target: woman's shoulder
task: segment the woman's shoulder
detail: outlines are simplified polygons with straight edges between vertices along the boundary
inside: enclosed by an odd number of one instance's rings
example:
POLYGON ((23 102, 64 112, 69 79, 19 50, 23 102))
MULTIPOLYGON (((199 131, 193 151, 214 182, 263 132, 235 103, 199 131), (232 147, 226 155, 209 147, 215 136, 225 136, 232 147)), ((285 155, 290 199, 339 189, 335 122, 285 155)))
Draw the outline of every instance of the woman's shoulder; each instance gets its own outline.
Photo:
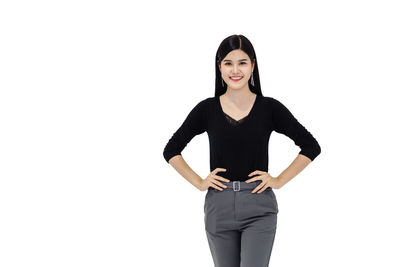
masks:
POLYGON ((271 96, 261 96, 261 97, 263 101, 263 102, 268 103, 279 101, 277 99, 271 96))
POLYGON ((263 100, 262 102, 266 105, 272 107, 277 107, 282 106, 284 105, 281 100, 277 99, 276 97, 268 96, 262 96, 262 100, 263 100))
POLYGON ((263 110, 270 112, 277 113, 283 112, 287 112, 288 110, 288 109, 284 103, 279 99, 275 97, 269 96, 262 96, 262 101, 263 110))
POLYGON ((280 103, 280 101, 275 98, 271 96, 261 96, 261 101, 264 106, 269 107, 270 107, 277 104, 278 103, 280 103))
POLYGON ((214 103, 214 102, 216 98, 217 97, 206 97, 208 98, 201 99, 197 104, 197 106, 199 106, 203 108, 205 108, 209 107, 210 104, 214 103))
POLYGON ((198 112, 206 112, 211 106, 213 102, 214 98, 215 97, 206 97, 208 98, 204 98, 196 102, 196 103, 192 109, 193 111, 198 112))
POLYGON ((215 96, 213 97, 208 97, 200 101, 200 102, 207 103, 212 103, 210 102, 215 101, 216 97, 215 96))

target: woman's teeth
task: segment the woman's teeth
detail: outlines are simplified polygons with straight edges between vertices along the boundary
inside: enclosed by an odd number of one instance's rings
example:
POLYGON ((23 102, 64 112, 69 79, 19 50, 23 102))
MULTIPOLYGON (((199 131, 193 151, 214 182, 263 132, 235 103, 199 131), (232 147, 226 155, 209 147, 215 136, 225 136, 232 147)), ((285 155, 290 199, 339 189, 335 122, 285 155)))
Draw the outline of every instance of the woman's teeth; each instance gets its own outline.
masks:
POLYGON ((244 77, 230 77, 230 79, 234 81, 238 81, 242 79, 244 77))

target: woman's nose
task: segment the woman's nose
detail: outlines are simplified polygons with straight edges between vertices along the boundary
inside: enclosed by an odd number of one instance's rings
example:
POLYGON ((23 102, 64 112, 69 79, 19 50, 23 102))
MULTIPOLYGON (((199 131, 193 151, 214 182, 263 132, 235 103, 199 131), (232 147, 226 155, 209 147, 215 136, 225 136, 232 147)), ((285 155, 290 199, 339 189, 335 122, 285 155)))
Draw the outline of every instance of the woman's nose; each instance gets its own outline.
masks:
POLYGON ((238 65, 236 64, 234 64, 233 68, 233 72, 234 74, 238 74, 238 65))

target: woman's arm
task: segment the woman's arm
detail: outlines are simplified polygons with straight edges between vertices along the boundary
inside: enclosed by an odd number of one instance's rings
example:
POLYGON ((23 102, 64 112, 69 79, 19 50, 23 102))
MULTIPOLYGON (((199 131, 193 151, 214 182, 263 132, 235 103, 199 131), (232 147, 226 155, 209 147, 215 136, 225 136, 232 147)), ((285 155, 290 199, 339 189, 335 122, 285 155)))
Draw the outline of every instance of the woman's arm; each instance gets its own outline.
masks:
POLYGON ((192 109, 180 127, 176 131, 168 141, 163 151, 163 155, 166 162, 170 163, 171 158, 177 155, 181 155, 181 153, 189 142, 193 139, 193 137, 202 133, 205 132, 205 117, 204 119, 205 110, 204 112, 206 100, 202 100, 192 109))
POLYGON ((309 158, 301 154, 298 154, 298 155, 294 160, 277 178, 272 180, 276 182, 276 187, 274 187, 278 189, 280 188, 287 183, 302 171, 308 164, 312 162, 309 158))
POLYGON ((285 106, 279 101, 273 98, 270 98, 271 102, 270 103, 272 107, 272 118, 275 131, 285 135, 294 141, 295 144, 301 149, 299 153, 307 157, 313 161, 321 152, 321 148, 319 144, 312 134, 301 124, 286 106, 285 106))
POLYGON ((301 149, 297 156, 294 160, 277 178, 272 180, 276 183, 276 188, 279 188, 286 184, 298 174, 321 153, 321 148, 319 144, 312 134, 309 132, 281 102, 275 99, 271 99, 271 101, 273 112, 273 118, 274 130, 287 136, 292 139, 297 146, 301 149))
POLYGON ((198 189, 200 189, 200 183, 202 179, 197 173, 193 171, 189 165, 186 162, 181 155, 176 155, 171 158, 168 163, 183 177, 194 186, 198 189))

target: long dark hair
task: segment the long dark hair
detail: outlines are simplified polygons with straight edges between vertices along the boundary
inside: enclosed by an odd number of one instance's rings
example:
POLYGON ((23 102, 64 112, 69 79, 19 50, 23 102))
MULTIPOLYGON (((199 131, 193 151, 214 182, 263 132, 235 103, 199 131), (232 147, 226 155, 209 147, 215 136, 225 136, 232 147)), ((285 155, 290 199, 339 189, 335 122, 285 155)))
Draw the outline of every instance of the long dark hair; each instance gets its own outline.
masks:
POLYGON ((243 51, 248 55, 251 60, 251 65, 254 61, 255 66, 254 67, 253 73, 254 87, 250 82, 250 78, 248 83, 250 90, 254 93, 258 95, 262 95, 257 62, 256 55, 253 46, 249 40, 245 36, 241 35, 231 35, 223 40, 220 45, 218 49, 216 54, 215 65, 216 70, 215 89, 215 96, 217 97, 225 93, 227 89, 227 85, 223 80, 219 69, 219 65, 226 56, 229 53, 233 50, 239 49, 243 51))

